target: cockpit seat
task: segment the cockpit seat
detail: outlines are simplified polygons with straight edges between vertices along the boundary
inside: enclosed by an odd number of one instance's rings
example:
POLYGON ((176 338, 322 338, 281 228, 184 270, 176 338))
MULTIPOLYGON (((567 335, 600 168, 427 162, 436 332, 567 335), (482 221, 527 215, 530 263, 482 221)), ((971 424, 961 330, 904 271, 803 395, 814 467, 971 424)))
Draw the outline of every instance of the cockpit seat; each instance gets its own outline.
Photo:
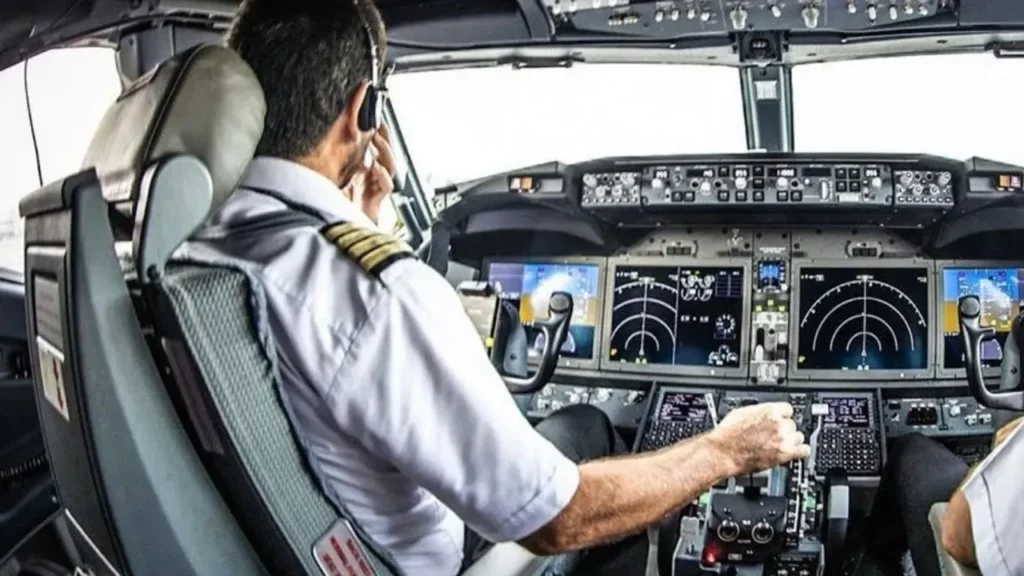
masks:
MULTIPOLYGON (((128 272, 140 294, 137 303, 143 325, 152 328, 151 348, 186 421, 202 457, 231 510, 268 571, 275 574, 331 574, 319 546, 344 525, 351 526, 377 576, 402 573, 391 556, 363 532, 336 495, 325 495, 286 414, 288 409, 278 393, 273 339, 266 325, 266 312, 259 282, 247 272, 247 264, 214 255, 178 248, 229 196, 253 154, 261 134, 265 105, 261 88, 248 66, 230 50, 217 46, 200 46, 178 55, 126 90, 105 116, 87 155, 99 171, 105 197, 131 224, 132 256, 128 272)), ((486 571, 493 576, 532 574, 542 560, 527 554, 509 554, 510 548, 499 546, 491 553, 503 559, 501 567, 486 571)))

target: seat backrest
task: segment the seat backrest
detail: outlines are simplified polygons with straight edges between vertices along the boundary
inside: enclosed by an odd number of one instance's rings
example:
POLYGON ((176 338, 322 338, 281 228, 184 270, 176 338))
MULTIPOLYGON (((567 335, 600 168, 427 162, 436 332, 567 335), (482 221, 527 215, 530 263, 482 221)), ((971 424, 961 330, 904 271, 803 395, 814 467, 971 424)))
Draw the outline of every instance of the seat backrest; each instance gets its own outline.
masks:
POLYGON ((141 296, 142 323, 153 329, 156 358, 171 376, 168 384, 187 418, 203 459, 227 503, 269 570, 276 574, 330 574, 339 553, 331 546, 354 532, 353 544, 364 548, 376 574, 383 576, 399 572, 390 558, 365 535, 343 509, 326 498, 294 433, 277 387, 273 341, 264 325, 261 286, 238 264, 226 261, 171 261, 171 254, 232 192, 260 137, 265 106, 261 87, 249 67, 229 49, 206 45, 175 56, 137 86, 132 86, 104 118, 88 155, 99 168, 107 201, 131 209, 133 265, 141 296), (194 183, 197 163, 208 171, 209 186, 194 183))
POLYGON ((25 266, 27 327, 40 421, 63 514, 59 519, 74 543, 78 564, 91 574, 206 574, 263 572, 259 559, 235 522, 193 448, 169 398, 148 350, 117 260, 107 210, 95 172, 90 170, 44 187, 23 200, 20 207, 25 220, 25 266))

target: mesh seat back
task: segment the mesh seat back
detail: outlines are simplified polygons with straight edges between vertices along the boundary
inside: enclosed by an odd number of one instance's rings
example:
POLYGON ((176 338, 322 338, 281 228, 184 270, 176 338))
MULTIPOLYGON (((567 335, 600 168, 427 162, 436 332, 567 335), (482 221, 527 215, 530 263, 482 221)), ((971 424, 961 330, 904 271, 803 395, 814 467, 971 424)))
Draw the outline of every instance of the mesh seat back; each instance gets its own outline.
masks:
MULTIPOLYGON (((242 519, 258 537, 257 546, 273 547, 284 541, 290 550, 270 551, 276 569, 293 573, 299 569, 308 574, 320 572, 312 551, 315 543, 340 518, 315 479, 288 418, 287 408, 277 387, 273 342, 264 324, 265 306, 258 282, 240 270, 216 266, 175 264, 169 267, 158 287, 161 297, 176 325, 160 331, 165 335, 177 333, 181 340, 165 339, 164 346, 176 371, 191 363, 203 385, 205 399, 216 413, 217 427, 208 431, 214 435, 203 441, 211 452, 222 452, 222 468, 240 467, 244 474, 219 474, 235 485, 224 486, 226 497, 237 499, 233 508, 249 517, 242 519)), ((371 550, 370 559, 377 575, 396 573, 371 550)), ((195 378, 179 373, 176 379, 181 382, 195 378)), ((355 527, 364 544, 369 540, 355 527)))

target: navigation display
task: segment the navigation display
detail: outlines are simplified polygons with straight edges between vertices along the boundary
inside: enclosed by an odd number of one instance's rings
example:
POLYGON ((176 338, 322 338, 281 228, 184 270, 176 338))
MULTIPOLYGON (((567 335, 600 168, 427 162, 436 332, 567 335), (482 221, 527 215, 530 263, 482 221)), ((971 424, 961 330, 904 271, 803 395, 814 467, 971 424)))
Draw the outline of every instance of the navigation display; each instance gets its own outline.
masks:
POLYGON ((680 267, 619 265, 614 272, 609 360, 624 363, 689 366, 740 367, 740 358, 744 294, 744 268, 734 266, 698 266, 680 267))
POLYGON ((1022 303, 1022 292, 1021 285, 1024 280, 1024 270, 1016 268, 944 268, 942 275, 942 321, 944 346, 943 367, 949 369, 964 368, 966 361, 959 326, 958 303, 962 296, 973 295, 979 298, 981 305, 981 325, 996 328, 996 338, 983 342, 981 353, 982 365, 986 367, 999 367, 1002 360, 1002 349, 1014 320, 1021 311, 1022 303))
POLYGON ((573 296, 573 311, 568 334, 561 350, 561 355, 568 358, 593 359, 595 355, 595 337, 598 321, 598 311, 601 305, 601 286, 599 265, 589 263, 545 263, 541 262, 517 263, 492 262, 489 266, 487 279, 494 287, 499 296, 517 303, 520 313, 520 319, 526 329, 530 344, 529 354, 532 359, 539 359, 545 344, 543 332, 531 327, 535 320, 544 320, 548 318, 548 305, 551 294, 558 291, 567 292, 573 296))
POLYGON ((799 273, 799 333, 797 370, 834 370, 853 371, 926 369, 928 365, 928 274, 926 268, 847 268, 803 267, 799 273))
POLYGON ((824 397, 824 401, 829 407, 829 414, 825 417, 824 424, 827 427, 856 428, 867 428, 871 426, 871 419, 870 398, 864 397, 824 397))
POLYGON ((707 395, 687 392, 666 392, 663 396, 658 415, 659 421, 692 422, 704 423, 709 415, 707 395))

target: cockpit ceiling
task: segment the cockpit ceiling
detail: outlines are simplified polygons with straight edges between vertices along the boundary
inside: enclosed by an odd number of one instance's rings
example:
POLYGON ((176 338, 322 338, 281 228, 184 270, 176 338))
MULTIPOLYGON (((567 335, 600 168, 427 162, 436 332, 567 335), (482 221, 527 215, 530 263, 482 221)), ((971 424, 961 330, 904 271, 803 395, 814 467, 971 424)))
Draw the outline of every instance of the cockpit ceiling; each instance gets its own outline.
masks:
MULTIPOLYGON (((819 14, 814 18, 803 10, 807 3, 711 2, 707 0, 648 1, 644 0, 431 0, 427 1, 377 0, 389 29, 392 55, 413 65, 443 59, 463 61, 477 58, 479 49, 497 49, 503 57, 530 57, 530 51, 539 47, 548 54, 579 55, 591 59, 587 51, 596 47, 619 49, 602 53, 606 61, 645 59, 669 62, 738 64, 734 47, 740 36, 782 31, 789 49, 784 58, 791 63, 925 51, 979 49, 992 44, 1022 41, 1016 32, 1024 28, 1024 4, 999 0, 907 0, 903 11, 867 11, 875 5, 871 0, 812 0, 819 14), (629 49, 640 45, 648 49, 641 54, 629 49)), ((168 0, 140 3, 129 0, 44 0, 18 0, 0 5, 0 69, 54 45, 87 38, 115 39, 123 31, 171 23, 225 30, 239 2, 232 0, 168 0)))

